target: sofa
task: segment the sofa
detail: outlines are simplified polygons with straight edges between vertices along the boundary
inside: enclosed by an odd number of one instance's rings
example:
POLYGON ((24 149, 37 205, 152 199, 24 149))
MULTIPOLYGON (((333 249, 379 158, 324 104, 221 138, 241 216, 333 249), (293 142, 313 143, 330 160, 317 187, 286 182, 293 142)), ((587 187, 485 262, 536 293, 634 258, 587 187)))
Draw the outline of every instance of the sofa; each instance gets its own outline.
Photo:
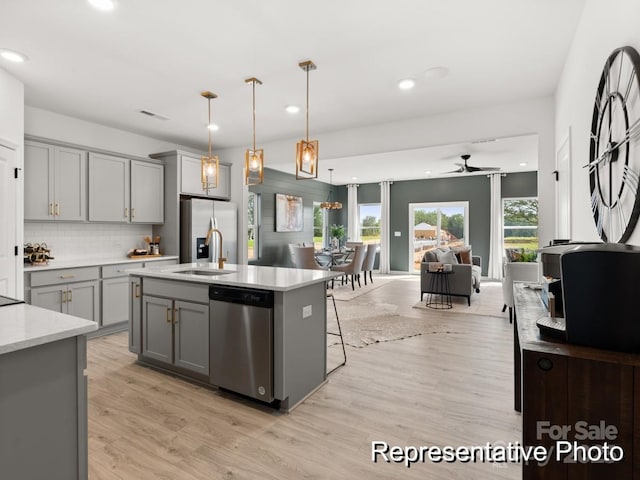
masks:
POLYGON ((428 251, 424 255, 421 264, 421 299, 422 301, 425 293, 440 294, 444 292, 431 292, 429 287, 433 284, 438 285, 439 282, 432 282, 431 278, 434 274, 429 271, 429 263, 451 264, 451 269, 453 274, 448 276, 450 292, 451 296, 461 296, 466 297, 470 307, 471 303, 471 296, 473 292, 480 293, 480 285, 482 264, 481 257, 471 255, 470 247, 455 249, 451 249, 448 247, 440 247, 440 248, 428 251), (468 251, 468 254, 459 254, 460 250, 468 251), (471 263, 461 263, 461 256, 463 261, 471 260, 471 263))

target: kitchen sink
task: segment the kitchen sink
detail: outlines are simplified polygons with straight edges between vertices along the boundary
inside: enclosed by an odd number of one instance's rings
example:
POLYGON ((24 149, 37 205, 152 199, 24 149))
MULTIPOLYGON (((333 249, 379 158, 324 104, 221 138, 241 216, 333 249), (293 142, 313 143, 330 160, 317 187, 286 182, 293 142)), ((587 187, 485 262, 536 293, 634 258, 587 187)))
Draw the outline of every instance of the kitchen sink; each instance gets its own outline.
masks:
POLYGON ((216 276, 228 274, 235 273, 234 271, 225 270, 205 269, 190 269, 186 270, 182 270, 173 272, 173 273, 188 274, 204 276, 216 276))

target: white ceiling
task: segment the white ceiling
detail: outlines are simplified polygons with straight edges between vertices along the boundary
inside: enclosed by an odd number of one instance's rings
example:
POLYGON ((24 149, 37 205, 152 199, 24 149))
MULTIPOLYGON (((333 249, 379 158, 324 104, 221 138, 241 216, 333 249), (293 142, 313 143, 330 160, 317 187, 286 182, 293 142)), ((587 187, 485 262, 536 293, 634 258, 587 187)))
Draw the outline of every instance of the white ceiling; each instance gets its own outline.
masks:
MULTIPOLYGON (((251 90, 243 80, 254 75, 265 83, 257 88, 258 143, 304 136, 304 109, 297 115, 286 114, 284 107, 290 104, 305 106, 305 75, 297 63, 310 58, 319 68, 310 74, 310 135, 326 132, 553 94, 585 0, 397 0, 393 2, 372 0, 327 0, 314 2, 297 0, 187 0, 120 0, 113 13, 96 11, 84 0, 3 0, 0 21, 0 48, 12 48, 29 56, 28 63, 12 64, 0 59, 0 65, 25 83, 25 104, 203 150, 206 146, 206 103, 199 91, 210 90, 220 95, 213 103, 213 121, 221 126, 213 136, 214 148, 249 146, 251 135, 251 90), (423 74, 430 67, 446 66, 451 73, 443 79, 429 80, 423 74), (418 84, 411 92, 397 89, 397 80, 413 76, 418 84), (168 120, 151 119, 137 112, 142 108, 168 116, 168 120)), ((465 153, 460 146, 438 149, 430 154, 444 156, 465 153)), ((414 151, 396 153, 409 165, 426 152, 414 151)), ((472 163, 482 164, 482 147, 477 144, 472 163)), ((375 162, 375 156, 355 158, 355 162, 375 162)), ((491 157, 491 167, 501 160, 491 157)))

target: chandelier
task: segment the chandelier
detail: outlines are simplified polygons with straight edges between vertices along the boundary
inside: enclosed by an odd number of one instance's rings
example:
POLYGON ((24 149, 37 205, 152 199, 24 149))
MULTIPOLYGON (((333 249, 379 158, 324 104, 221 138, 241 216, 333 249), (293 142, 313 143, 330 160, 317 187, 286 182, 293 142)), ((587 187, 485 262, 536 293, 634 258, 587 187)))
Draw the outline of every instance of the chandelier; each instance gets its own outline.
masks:
POLYGON ((333 168, 329 168, 330 176, 330 189, 327 201, 321 203, 320 206, 321 209, 330 210, 337 210, 342 208, 342 204, 337 201, 332 201, 333 186, 332 181, 332 176, 333 168))

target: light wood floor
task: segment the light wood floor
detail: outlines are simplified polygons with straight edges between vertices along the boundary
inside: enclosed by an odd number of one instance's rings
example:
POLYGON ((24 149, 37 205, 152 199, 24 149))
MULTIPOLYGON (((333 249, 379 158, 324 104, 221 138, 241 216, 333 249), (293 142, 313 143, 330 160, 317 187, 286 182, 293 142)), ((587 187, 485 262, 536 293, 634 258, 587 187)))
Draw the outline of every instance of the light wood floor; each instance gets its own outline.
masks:
POLYGON ((399 313, 408 316, 427 315, 434 320, 452 325, 449 333, 430 334, 359 348, 347 347, 348 363, 329 377, 328 383, 290 414, 281 414, 213 390, 206 389, 134 364, 135 357, 128 352, 126 333, 89 340, 89 479, 174 479, 356 479, 360 478, 455 479, 521 479, 520 465, 466 464, 417 464, 408 469, 400 464, 372 463, 371 441, 378 440, 401 446, 439 445, 470 446, 521 440, 520 416, 513 411, 512 362, 512 332, 506 319, 426 311, 410 308, 419 298, 419 281, 416 277, 394 281, 354 300, 370 305, 374 313, 376 303, 399 304, 399 313))

